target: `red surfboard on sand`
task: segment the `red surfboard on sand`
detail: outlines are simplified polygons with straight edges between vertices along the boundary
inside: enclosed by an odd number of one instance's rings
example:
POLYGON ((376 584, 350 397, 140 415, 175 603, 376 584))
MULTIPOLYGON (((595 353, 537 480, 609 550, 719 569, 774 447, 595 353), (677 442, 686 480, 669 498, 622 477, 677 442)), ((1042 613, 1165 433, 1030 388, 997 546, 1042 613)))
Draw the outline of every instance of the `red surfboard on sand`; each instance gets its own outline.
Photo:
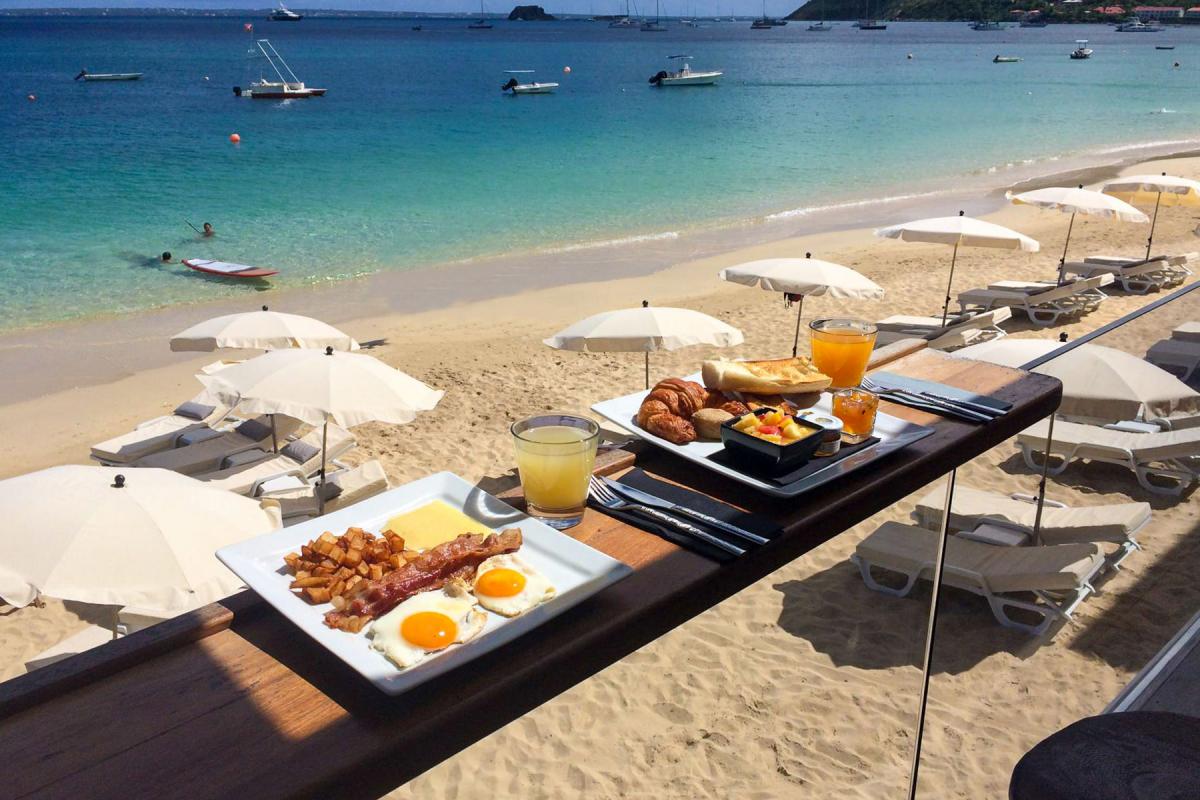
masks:
POLYGON ((191 269, 209 274, 225 277, 236 278, 263 278, 279 274, 278 270, 260 268, 233 263, 202 259, 184 259, 181 263, 191 269))

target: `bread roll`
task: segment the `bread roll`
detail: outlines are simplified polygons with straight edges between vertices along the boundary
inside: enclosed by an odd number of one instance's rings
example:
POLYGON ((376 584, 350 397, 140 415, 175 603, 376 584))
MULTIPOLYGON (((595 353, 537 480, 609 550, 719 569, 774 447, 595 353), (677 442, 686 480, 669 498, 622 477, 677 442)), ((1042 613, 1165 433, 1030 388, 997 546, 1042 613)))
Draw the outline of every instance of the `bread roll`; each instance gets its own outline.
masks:
POLYGON ((719 408, 706 408, 698 411, 694 414, 691 420, 699 437, 708 440, 719 440, 721 436, 720 429, 722 424, 726 421, 734 418, 733 414, 719 408))
POLYGON ((728 361, 722 360, 704 361, 702 369, 703 382, 709 390, 734 391, 755 394, 793 394, 822 391, 831 385, 831 379, 814 368, 809 358, 800 356, 792 358, 756 361, 728 361))

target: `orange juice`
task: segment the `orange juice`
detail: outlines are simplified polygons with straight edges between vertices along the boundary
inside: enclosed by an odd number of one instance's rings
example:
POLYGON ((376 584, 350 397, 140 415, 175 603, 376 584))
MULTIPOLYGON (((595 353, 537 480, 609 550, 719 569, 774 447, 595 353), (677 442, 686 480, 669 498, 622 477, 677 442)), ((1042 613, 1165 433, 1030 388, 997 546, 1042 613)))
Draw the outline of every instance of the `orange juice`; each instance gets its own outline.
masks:
POLYGON ((864 375, 874 345, 876 330, 874 325, 859 320, 847 319, 823 319, 810 322, 812 361, 818 370, 831 378, 833 388, 846 388, 858 386, 864 375))
POLYGON ((593 470, 599 437, 599 428, 592 420, 568 415, 547 414, 514 423, 511 429, 514 436, 519 474, 529 513, 555 528, 569 527, 580 520, 587 500, 589 478, 593 470))

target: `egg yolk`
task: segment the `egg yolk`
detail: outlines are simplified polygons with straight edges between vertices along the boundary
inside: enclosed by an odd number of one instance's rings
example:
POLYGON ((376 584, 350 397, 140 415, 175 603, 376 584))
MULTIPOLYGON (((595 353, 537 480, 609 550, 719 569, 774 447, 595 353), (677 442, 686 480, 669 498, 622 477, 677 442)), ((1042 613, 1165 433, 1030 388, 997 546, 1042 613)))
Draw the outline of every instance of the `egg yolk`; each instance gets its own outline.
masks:
POLYGON ((402 637, 410 643, 427 651, 433 651, 443 649, 453 643, 457 637, 457 627, 455 621, 443 613, 431 611, 424 611, 411 614, 402 621, 400 631, 402 637))
POLYGON ((475 588, 478 593, 492 597, 509 597, 517 595, 524 589, 526 582, 526 576, 518 571, 505 568, 496 568, 488 571, 478 577, 475 588))

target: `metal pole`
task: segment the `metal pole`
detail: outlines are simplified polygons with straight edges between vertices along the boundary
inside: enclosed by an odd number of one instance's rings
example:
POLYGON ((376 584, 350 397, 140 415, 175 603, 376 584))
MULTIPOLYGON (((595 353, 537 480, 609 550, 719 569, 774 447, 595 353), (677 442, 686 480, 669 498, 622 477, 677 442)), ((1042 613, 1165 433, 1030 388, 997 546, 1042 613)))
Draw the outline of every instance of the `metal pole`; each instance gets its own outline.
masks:
POLYGON ((915 800, 917 785, 929 684, 942 575, 945 556, 945 547, 948 534, 956 476, 956 468, 948 474, 943 515, 938 538, 938 542, 924 656, 921 688, 908 796, 909 800, 915 800))
POLYGON ((1041 545, 1040 530, 1048 477, 1048 468, 1051 451, 1055 414, 1050 414, 1049 419, 1046 449, 1044 456, 1041 476, 1039 486, 1033 534, 1033 544, 1041 545))
POLYGON ((794 342, 793 349, 793 357, 796 357, 798 353, 798 340, 801 327, 801 319, 804 295, 799 295, 798 308, 794 342))
POLYGON ((948 309, 951 298, 951 290, 956 260, 957 252, 959 245, 957 241, 954 246, 952 257, 952 262, 947 287, 945 300, 943 310, 941 325, 944 328, 946 324, 946 320, 948 316, 948 309))
POLYGON ((645 387, 648 391, 650 387, 649 380, 649 351, 646 351, 644 355, 645 359, 645 387))
POLYGON ((276 416, 273 412, 271 415, 271 428, 273 452, 278 453, 276 422, 276 416))
POLYGON ((1060 260, 1060 264, 1058 282, 1060 286, 1065 282, 1065 266, 1067 255, 1067 251, 1076 213, 1072 212, 1070 221, 1064 246, 1063 254, 1060 260))
POLYGON ((322 450, 320 474, 320 480, 317 488, 317 492, 319 515, 323 515, 325 502, 326 466, 326 446, 327 440, 328 418, 326 418, 323 425, 322 442, 322 450))
POLYGON ((1161 201, 1162 192, 1159 192, 1156 197, 1156 203, 1152 220, 1152 225, 1147 242, 1147 247, 1145 257, 1148 261, 1150 257, 1154 232, 1159 208, 1161 201))

